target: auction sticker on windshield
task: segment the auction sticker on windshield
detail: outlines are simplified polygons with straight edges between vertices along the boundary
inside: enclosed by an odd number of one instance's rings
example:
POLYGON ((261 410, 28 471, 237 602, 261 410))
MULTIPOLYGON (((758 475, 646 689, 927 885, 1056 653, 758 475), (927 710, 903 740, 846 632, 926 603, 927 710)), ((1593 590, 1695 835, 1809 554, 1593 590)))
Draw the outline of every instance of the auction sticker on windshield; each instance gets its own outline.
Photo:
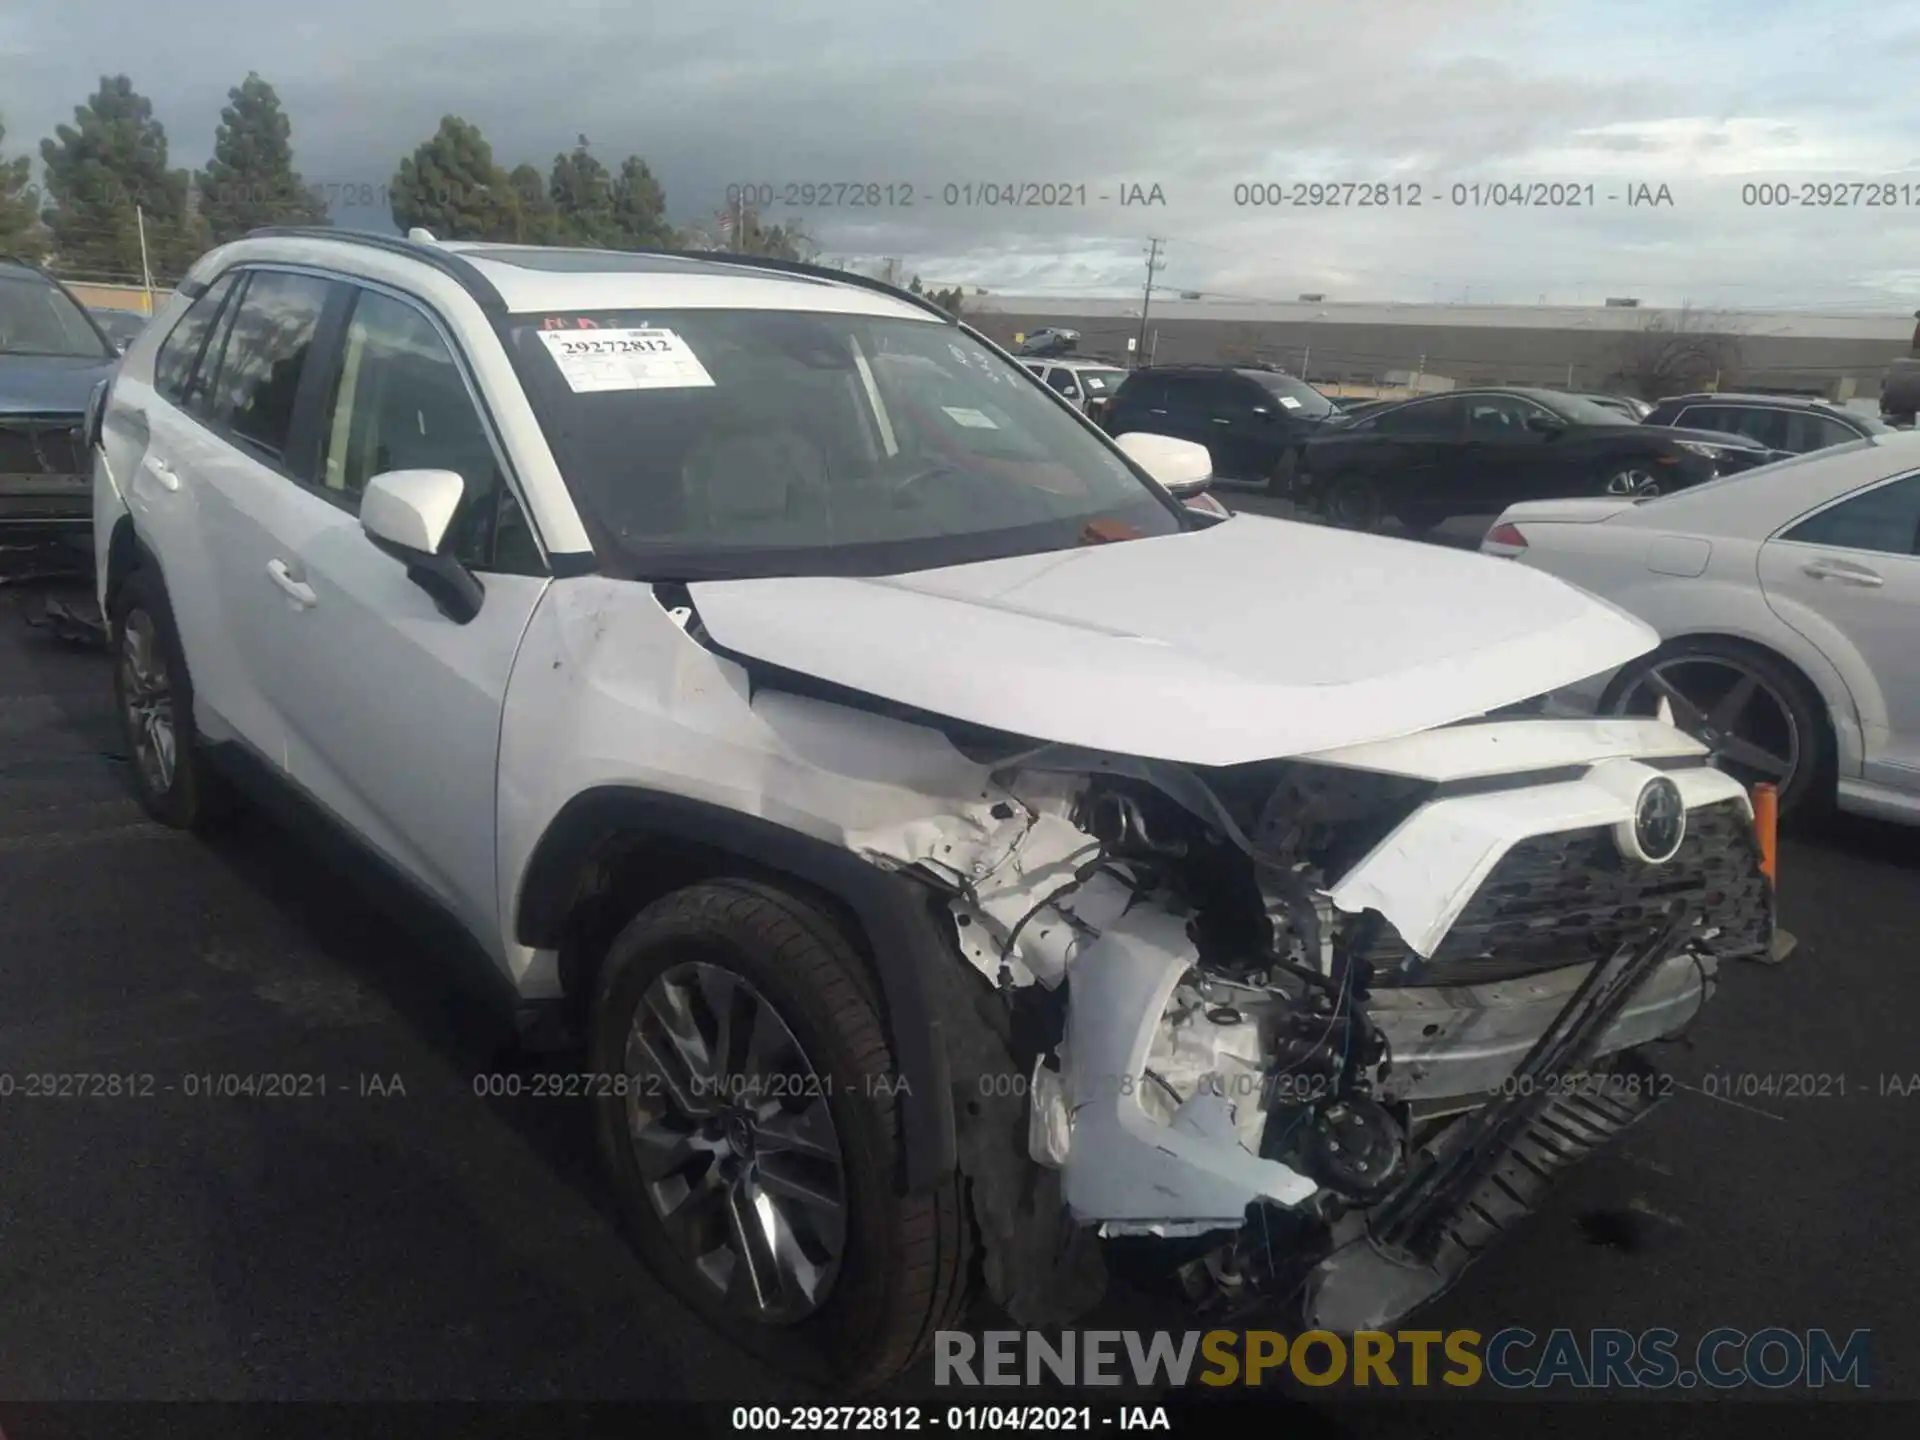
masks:
POLYGON ((572 390, 577 393, 677 388, 712 387, 713 379, 685 342, 672 330, 651 328, 537 332, 572 390))
POLYGON ((944 412, 956 423, 967 428, 999 429, 996 422, 982 411, 967 407, 943 406, 944 412))
POLYGON ((1300 409, 1301 403, 1299 400, 1290 396, 1280 396, 1277 401, 1281 406, 1289 410, 1300 409))

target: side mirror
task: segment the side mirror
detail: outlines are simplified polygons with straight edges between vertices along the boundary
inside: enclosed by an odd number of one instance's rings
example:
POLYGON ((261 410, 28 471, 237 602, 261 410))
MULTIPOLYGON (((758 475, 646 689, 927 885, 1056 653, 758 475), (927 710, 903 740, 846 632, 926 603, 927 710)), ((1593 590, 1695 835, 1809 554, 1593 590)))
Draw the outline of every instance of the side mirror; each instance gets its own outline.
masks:
POLYGON ((1129 432, 1118 437, 1116 443, 1122 451, 1167 490, 1177 495, 1203 490, 1212 478, 1212 461, 1207 448, 1203 445, 1169 436, 1145 432, 1129 432))
POLYGON ((1558 436, 1566 428, 1564 423, 1555 418, 1537 414, 1528 416, 1525 422, 1526 427, 1529 431, 1549 437, 1558 436))
MULTIPOLYGON (((84 424, 84 439, 90 453, 103 444, 105 416, 111 385, 111 380, 100 380, 94 385, 90 393, 84 424)), ((87 468, 91 469, 90 459, 87 468)))
POLYGON ((362 530, 375 545, 406 565, 408 576, 432 597, 442 614, 463 625, 477 615, 486 593, 479 580, 456 557, 443 553, 443 546, 464 495, 465 482, 457 472, 442 470, 403 470, 380 473, 368 481, 361 499, 360 520, 362 530))

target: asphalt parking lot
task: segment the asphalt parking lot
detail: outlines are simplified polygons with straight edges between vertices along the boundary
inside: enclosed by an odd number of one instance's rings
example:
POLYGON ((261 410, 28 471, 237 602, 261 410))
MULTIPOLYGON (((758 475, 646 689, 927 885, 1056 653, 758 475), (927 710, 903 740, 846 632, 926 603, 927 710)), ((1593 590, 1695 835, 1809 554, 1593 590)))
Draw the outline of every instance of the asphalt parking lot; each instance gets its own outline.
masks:
MULTIPOLYGON (((251 816, 216 843, 180 837, 146 821, 127 795, 104 655, 67 646, 23 623, 42 592, 0 588, 0 1073, 155 1075, 157 1092, 140 1098, 0 1098, 0 1399, 799 1399, 811 1393, 718 1342, 651 1281, 618 1234, 578 1104, 477 1098, 472 1078, 513 1064, 498 1026, 405 931, 289 834, 251 816), (245 1072, 325 1076, 326 1095, 295 1099, 188 1097, 184 1077, 245 1072)), ((1573 1173, 1542 1212, 1435 1308, 1431 1328, 1668 1327, 1692 1338, 1718 1326, 1873 1331, 1873 1396, 1920 1397, 1920 1311, 1911 1298, 1920 1244, 1904 1224, 1920 1172, 1911 1130, 1920 1098, 1920 832, 1844 824, 1781 847, 1782 915, 1800 945, 1784 965, 1733 970, 1687 1045, 1664 1058, 1685 1087, 1623 1144, 1573 1173), (1825 1077, 1810 1095, 1764 1094, 1766 1076, 1825 1077), (1760 1077, 1740 1102, 1704 1094, 1740 1075, 1760 1077)), ((1124 1291, 1108 1307, 1108 1323, 1182 1325, 1124 1291)))

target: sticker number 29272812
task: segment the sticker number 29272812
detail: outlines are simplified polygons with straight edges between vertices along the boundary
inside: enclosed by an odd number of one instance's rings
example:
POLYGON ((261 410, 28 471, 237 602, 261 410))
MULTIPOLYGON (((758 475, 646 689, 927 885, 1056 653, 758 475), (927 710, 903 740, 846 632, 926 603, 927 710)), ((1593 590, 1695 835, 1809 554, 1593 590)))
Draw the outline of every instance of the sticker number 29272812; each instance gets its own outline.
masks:
POLYGON ((537 332, 570 388, 576 393, 653 389, 711 387, 715 382, 682 338, 668 329, 596 329, 567 331, 547 330, 537 332))

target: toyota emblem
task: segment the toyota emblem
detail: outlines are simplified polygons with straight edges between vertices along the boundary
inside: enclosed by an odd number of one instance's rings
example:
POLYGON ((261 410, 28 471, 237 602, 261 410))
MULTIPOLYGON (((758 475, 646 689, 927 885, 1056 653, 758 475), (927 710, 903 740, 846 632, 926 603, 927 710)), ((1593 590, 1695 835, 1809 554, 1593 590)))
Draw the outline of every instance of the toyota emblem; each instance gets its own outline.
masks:
POLYGON ((1634 858, 1657 864, 1671 860, 1683 843, 1686 831, 1686 807, 1678 786, 1670 778, 1660 777, 1650 781, 1640 790, 1634 809, 1631 832, 1633 847, 1638 853, 1634 858))

